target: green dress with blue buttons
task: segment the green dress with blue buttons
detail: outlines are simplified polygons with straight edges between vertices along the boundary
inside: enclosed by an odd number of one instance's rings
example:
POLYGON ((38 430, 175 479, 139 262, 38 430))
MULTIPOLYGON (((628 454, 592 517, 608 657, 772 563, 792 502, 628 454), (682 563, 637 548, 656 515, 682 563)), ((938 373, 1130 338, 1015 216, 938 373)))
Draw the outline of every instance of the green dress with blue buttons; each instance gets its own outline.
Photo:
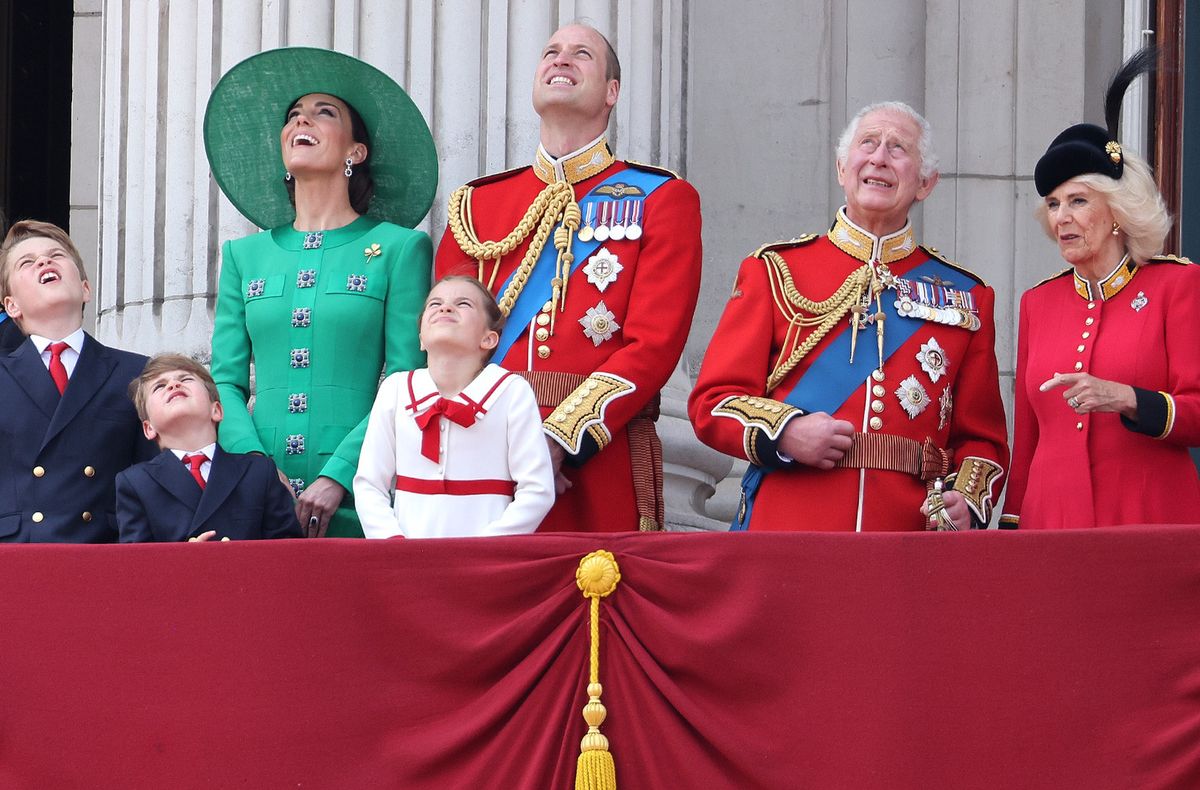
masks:
POLYGON ((258 452, 272 457, 298 494, 321 475, 338 482, 347 492, 326 533, 332 537, 363 537, 350 494, 364 433, 381 375, 424 366, 424 354, 419 350, 418 321, 430 284, 432 248, 427 234, 364 216, 343 228, 307 234, 285 225, 224 244, 212 348, 212 371, 225 411, 218 438, 226 452, 258 452), (253 412, 246 408, 251 396, 250 362, 256 368, 253 412))

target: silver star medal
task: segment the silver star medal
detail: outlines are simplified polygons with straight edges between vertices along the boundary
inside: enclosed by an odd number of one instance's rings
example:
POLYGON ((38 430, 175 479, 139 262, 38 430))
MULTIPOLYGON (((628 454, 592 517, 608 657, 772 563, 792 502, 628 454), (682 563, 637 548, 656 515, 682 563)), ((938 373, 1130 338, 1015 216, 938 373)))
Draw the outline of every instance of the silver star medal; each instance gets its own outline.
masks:
POLYGON ((588 309, 584 317, 579 320, 585 335, 598 347, 602 342, 612 339, 614 332, 620 329, 620 325, 616 322, 614 313, 607 308, 602 299, 596 306, 588 309))
POLYGON ((915 376, 911 375, 900 383, 899 387, 895 390, 895 394, 899 400, 902 407, 911 419, 914 419, 930 405, 931 399, 915 376))
POLYGON ((1139 291, 1136 297, 1131 301, 1131 305, 1136 312, 1139 312, 1149 303, 1144 291, 1139 291))
POLYGON ((932 382, 936 383, 942 376, 946 375, 949 365, 949 360, 935 338, 931 337, 928 342, 921 345, 920 352, 916 354, 916 358, 920 364, 923 371, 928 374, 932 382))
POLYGON ((602 294, 623 269, 616 255, 602 247, 598 252, 589 258, 583 269, 589 282, 595 285, 602 294))

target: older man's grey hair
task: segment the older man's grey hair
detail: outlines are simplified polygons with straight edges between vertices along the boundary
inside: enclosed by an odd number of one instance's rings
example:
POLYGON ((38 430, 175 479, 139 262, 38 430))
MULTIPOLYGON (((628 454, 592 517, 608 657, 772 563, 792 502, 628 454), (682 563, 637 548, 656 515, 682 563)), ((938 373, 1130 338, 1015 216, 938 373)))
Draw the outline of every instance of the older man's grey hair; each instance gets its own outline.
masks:
POLYGON ((848 156, 850 145, 854 138, 861 120, 872 112, 888 110, 898 112, 908 116, 916 123, 920 130, 920 136, 918 142, 918 151, 921 163, 920 174, 921 179, 929 178, 938 168, 938 159, 933 150, 931 126, 925 118, 908 104, 897 101, 887 101, 868 105, 859 110, 850 121, 839 138, 836 149, 837 162, 844 164, 848 156))

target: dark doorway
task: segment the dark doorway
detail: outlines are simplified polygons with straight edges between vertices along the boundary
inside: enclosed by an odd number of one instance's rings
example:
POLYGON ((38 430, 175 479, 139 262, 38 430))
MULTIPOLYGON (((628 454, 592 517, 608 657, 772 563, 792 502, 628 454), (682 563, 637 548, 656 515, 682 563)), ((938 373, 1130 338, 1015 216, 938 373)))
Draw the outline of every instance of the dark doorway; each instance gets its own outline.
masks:
POLYGON ((69 186, 70 170, 73 8, 71 0, 0 0, 0 211, 7 222, 28 218, 47 220, 69 230, 69 186))

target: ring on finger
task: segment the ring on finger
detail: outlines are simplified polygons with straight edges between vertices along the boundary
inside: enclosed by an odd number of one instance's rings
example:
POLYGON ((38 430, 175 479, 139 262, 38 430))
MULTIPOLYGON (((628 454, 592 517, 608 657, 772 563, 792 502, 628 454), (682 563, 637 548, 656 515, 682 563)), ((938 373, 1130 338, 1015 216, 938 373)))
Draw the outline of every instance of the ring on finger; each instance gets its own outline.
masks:
POLYGON ((1081 403, 1075 397, 1071 397, 1068 401, 1068 404, 1071 408, 1076 409, 1080 407, 1081 403))
POLYGON ((314 515, 310 517, 309 522, 309 526, 312 527, 319 525, 320 521, 319 517, 314 515))

